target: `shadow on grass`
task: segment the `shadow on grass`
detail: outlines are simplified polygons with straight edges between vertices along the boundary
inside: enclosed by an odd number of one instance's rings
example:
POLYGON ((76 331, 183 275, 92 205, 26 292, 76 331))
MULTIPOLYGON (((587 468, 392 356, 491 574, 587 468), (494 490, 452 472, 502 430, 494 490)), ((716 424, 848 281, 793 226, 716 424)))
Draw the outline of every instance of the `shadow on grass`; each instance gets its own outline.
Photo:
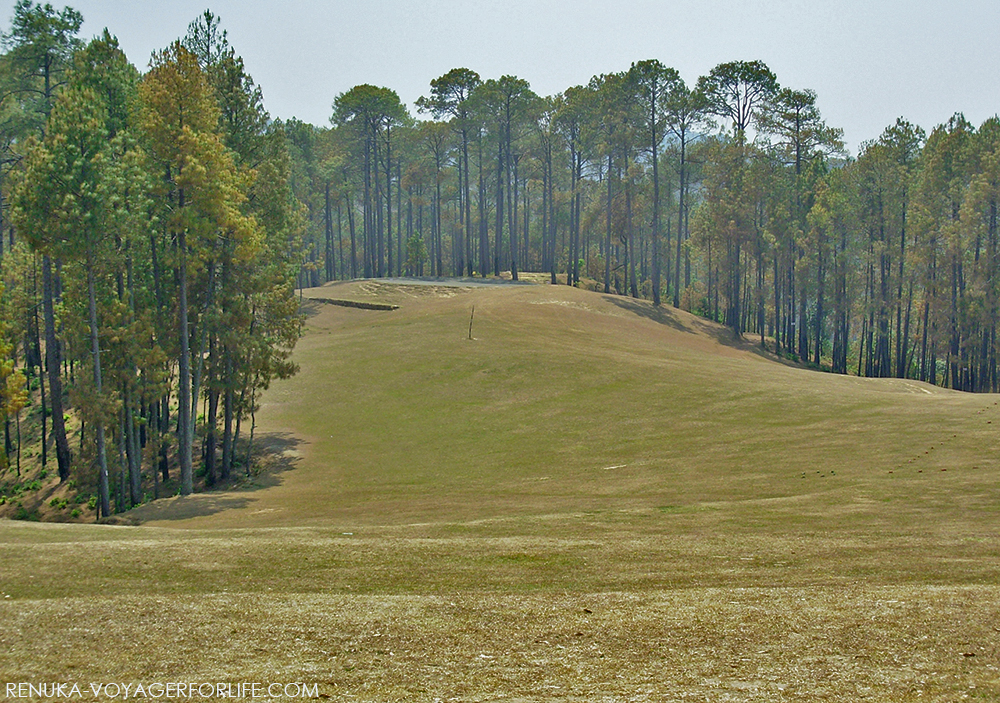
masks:
POLYGON ((647 303, 632 299, 611 295, 604 295, 603 299, 621 309, 670 327, 683 332, 692 332, 691 328, 682 324, 672 310, 662 307, 655 307, 647 303))
POLYGON ((138 507, 124 514, 129 524, 140 524, 152 521, 172 521, 212 515, 227 510, 245 508, 250 502, 250 498, 228 493, 196 493, 188 496, 177 496, 158 500, 138 507))
POLYGON ((281 483, 281 474, 294 469, 300 457, 299 447, 303 444, 303 440, 295 435, 285 432, 272 432, 263 434, 255 439, 256 448, 254 452, 259 471, 253 478, 252 483, 247 485, 247 490, 255 490, 276 486, 281 483))
POLYGON ((737 336, 731 329, 698 317, 692 317, 689 324, 682 323, 677 316, 672 307, 656 307, 645 301, 605 294, 603 299, 621 309, 680 331, 701 334, 721 345, 751 353, 762 358, 788 365, 798 366, 762 347, 759 341, 752 341, 748 338, 737 336))
POLYGON ((305 299, 300 302, 299 309, 299 313, 307 320, 318 315, 324 307, 321 303, 315 300, 305 299))
POLYGON ((225 511, 247 507, 253 499, 252 494, 259 490, 280 485, 282 474, 295 468, 300 455, 298 447, 303 443, 301 439, 289 433, 264 433, 254 441, 254 455, 258 472, 248 477, 239 469, 227 483, 206 491, 184 496, 174 496, 145 504, 123 514, 131 524, 138 524, 151 521, 172 521, 212 515, 225 511))

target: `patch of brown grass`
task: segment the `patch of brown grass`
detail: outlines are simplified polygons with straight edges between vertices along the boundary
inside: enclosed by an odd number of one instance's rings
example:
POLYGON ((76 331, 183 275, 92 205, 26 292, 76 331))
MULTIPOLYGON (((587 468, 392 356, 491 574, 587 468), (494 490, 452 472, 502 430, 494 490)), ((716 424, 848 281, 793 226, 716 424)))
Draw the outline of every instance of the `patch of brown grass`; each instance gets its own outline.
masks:
POLYGON ((998 617, 996 588, 853 588, 677 590, 636 594, 616 593, 521 596, 508 594, 397 596, 226 594, 164 598, 142 596, 35 602, 4 615, 3 661, 16 657, 21 663, 14 672, 0 662, 5 680, 49 680, 57 670, 80 681, 302 681, 318 684, 320 692, 336 700, 387 701, 479 700, 628 701, 697 700, 743 701, 842 700, 993 700, 1000 689, 995 632, 981 624, 998 617))

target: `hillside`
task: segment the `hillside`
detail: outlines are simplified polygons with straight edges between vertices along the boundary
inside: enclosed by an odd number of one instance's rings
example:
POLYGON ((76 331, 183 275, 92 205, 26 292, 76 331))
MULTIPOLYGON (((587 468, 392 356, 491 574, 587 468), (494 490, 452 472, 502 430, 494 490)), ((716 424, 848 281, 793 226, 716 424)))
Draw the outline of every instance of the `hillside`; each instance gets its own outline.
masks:
POLYGON ((802 370, 769 357, 752 340, 736 341, 723 328, 670 308, 560 286, 402 286, 369 280, 305 290, 306 329, 294 356, 302 372, 266 392, 256 434, 272 455, 271 469, 246 490, 169 498, 133 511, 143 527, 0 523, 0 677, 5 681, 303 681, 334 701, 477 701, 705 700, 714 701, 1000 700, 1000 543, 1000 484, 995 427, 1000 421, 996 396, 962 394, 907 381, 859 379, 802 370), (329 300, 396 305, 387 311, 329 304, 329 300))
POLYGON ((356 525, 463 522, 501 517, 616 509, 659 509, 690 512, 752 504, 796 525, 834 506, 861 521, 883 521, 887 508, 910 514, 933 508, 964 522, 979 509, 992 511, 993 457, 999 444, 989 422, 1000 419, 993 396, 960 394, 910 381, 864 379, 817 373, 781 364, 749 340, 736 341, 727 329, 670 307, 655 309, 645 302, 562 287, 513 285, 462 288, 358 282, 307 290, 304 297, 398 304, 394 311, 359 310, 306 300, 307 328, 295 354, 302 371, 293 379, 274 384, 258 414, 260 436, 285 457, 273 487, 242 496, 243 509, 214 511, 217 495, 184 499, 188 508, 156 506, 138 511, 143 519, 173 519, 186 510, 213 513, 184 524, 189 526, 356 525), (931 502, 957 481, 968 491, 961 505, 931 502), (469 317, 474 305, 473 340, 468 339, 469 317))

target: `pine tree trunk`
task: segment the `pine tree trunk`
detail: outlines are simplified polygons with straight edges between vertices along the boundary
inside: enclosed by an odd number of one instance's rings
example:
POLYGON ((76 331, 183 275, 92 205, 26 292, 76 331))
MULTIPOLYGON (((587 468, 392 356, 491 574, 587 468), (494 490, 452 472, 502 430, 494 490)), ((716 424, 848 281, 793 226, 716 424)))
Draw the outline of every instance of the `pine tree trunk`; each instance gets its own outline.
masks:
POLYGON ((43 309, 45 325, 46 348, 45 353, 50 393, 50 404, 52 412, 52 434, 54 438, 60 481, 66 481, 70 475, 70 451, 65 428, 62 395, 61 368, 62 364, 60 343, 57 338, 54 311, 54 284, 51 260, 47 255, 43 255, 43 309))
POLYGON ((392 168, 391 155, 391 127, 387 125, 386 130, 385 177, 386 225, 385 223, 386 239, 387 265, 386 271, 389 276, 394 275, 394 251, 392 213, 392 198, 391 175, 392 168))
POLYGON ((658 142, 656 130, 656 93, 654 88, 651 103, 652 108, 651 117, 651 141, 653 190, 652 245, 652 272, 653 304, 657 307, 661 305, 661 253, 660 210, 660 191, 658 169, 658 142))
POLYGON ((96 300, 92 261, 88 254, 87 269, 87 274, 89 309, 89 319, 93 364, 93 372, 96 400, 99 408, 95 414, 97 448, 99 468, 99 503, 100 509, 98 517, 110 515, 110 505, 109 486, 104 419, 100 406, 102 393, 102 380, 98 325, 96 307, 96 300))
POLYGON ((178 327, 180 344, 178 362, 179 375, 178 386, 178 452, 180 468, 180 495, 190 495, 193 491, 192 446, 193 441, 191 416, 192 408, 190 348, 188 317, 187 253, 185 232, 181 230, 178 234, 179 264, 178 279, 178 327))
POLYGON ((131 390, 127 387, 123 387, 122 394, 123 430, 124 434, 123 438, 127 461, 129 481, 130 501, 133 506, 142 503, 141 482, 141 465, 136 438, 136 424, 134 415, 135 409, 131 390))
POLYGON ((324 263, 326 279, 328 281, 333 280, 335 259, 333 251, 333 238, 332 215, 330 196, 330 185, 328 181, 325 185, 324 202, 324 222, 325 248, 324 263))
POLYGON ((679 308, 681 300, 681 276, 680 272, 684 229, 684 219, 686 188, 686 141, 682 134, 679 146, 680 150, 678 208, 678 224, 675 261, 673 299, 674 308, 679 308))
MULTIPOLYGON (((462 180, 463 202, 459 204, 464 210, 464 214, 460 216, 461 221, 461 237, 465 239, 466 249, 467 272, 470 277, 474 274, 473 268, 474 264, 472 249, 471 224, 471 195, 469 177, 468 138, 467 129, 462 129, 462 169, 459 175, 462 180)), ((485 261, 485 253, 481 253, 481 260, 485 261)), ((479 204, 482 208, 482 199, 479 204)), ((486 269, 484 265, 484 274, 486 269)))
POLYGON ((610 293, 610 273, 612 223, 612 181, 611 177, 612 165, 612 158, 609 153, 606 173, 607 187, 606 218, 605 270, 604 293, 610 293))
POLYGON ((251 426, 247 445, 246 462, 246 476, 250 477, 252 473, 252 448, 255 430, 255 414, 254 410, 251 410, 251 426))
POLYGON ((501 268, 502 246, 502 235, 504 212, 503 173, 504 175, 502 140, 498 140, 497 165, 496 177, 495 230, 494 236, 493 269, 494 276, 499 277, 501 268))
MULTIPOLYGON (((636 273, 636 259, 631 190, 631 183, 627 181, 626 188, 626 204, 627 230, 626 257, 628 265, 627 270, 627 274, 629 277, 629 285, 630 295, 634 298, 639 298, 638 291, 636 273)), ((628 170, 626 161, 626 175, 628 170)))
POLYGON ((233 372, 231 354, 223 352, 226 359, 225 368, 225 390, 223 402, 224 425, 221 474, 224 479, 228 479, 230 475, 233 461, 233 435, 234 395, 232 374, 233 372))
MULTIPOLYGON (((43 358, 41 348, 41 333, 42 325, 39 319, 38 304, 34 308, 33 341, 34 357, 36 361, 39 381, 41 414, 41 450, 40 455, 41 465, 43 469, 47 467, 47 447, 48 443, 47 422, 47 398, 45 377, 46 373, 43 367, 43 358)), ((37 254, 34 258, 33 273, 33 299, 38 299, 37 282, 37 254)), ((60 482, 65 480, 60 476, 60 482)))
POLYGON ((216 423, 218 411, 219 392, 214 379, 218 362, 216 350, 217 346, 217 341, 213 338, 210 344, 208 370, 209 376, 207 380, 208 394, 208 410, 205 420, 206 433, 204 442, 203 453, 207 486, 215 485, 217 477, 216 449, 217 445, 217 430, 216 423))

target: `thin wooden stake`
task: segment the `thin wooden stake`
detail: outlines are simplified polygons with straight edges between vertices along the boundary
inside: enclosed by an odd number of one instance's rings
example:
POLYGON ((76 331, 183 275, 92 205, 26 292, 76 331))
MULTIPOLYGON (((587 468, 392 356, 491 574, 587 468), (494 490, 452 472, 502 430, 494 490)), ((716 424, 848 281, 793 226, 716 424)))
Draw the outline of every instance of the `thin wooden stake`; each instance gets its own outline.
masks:
POLYGON ((470 318, 469 333, 468 337, 469 341, 473 339, 472 335, 473 323, 475 307, 473 304, 470 318))

